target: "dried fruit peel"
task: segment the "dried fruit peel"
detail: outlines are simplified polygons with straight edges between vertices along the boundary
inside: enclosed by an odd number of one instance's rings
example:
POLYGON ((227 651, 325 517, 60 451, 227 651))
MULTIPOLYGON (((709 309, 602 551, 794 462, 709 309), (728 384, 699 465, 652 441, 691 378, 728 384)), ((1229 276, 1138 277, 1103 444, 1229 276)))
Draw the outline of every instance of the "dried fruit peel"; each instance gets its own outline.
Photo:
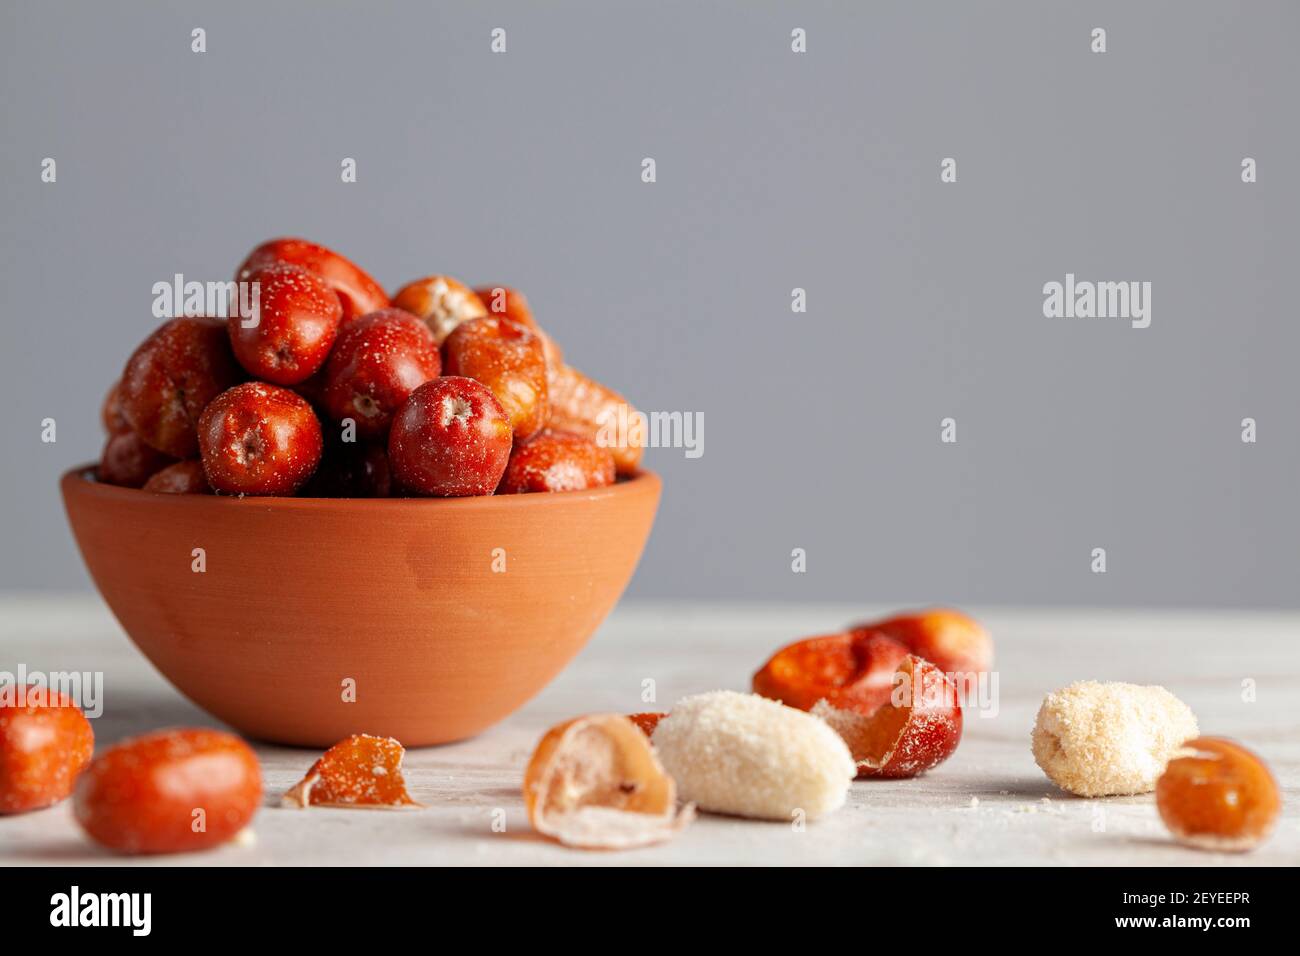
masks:
POLYGON ((1188 706, 1163 687, 1113 682, 1080 681, 1048 694, 1040 707, 1032 734, 1032 753, 1038 765, 1053 782, 1066 791, 1085 797, 1139 794, 1152 791, 1170 759, 1185 741, 1198 736, 1197 720, 1188 706))
POLYGON ((836 733, 822 721, 803 712, 759 696, 726 691, 718 691, 684 698, 658 723, 652 738, 653 745, 680 788, 683 799, 696 803, 703 810, 752 818, 790 821, 797 810, 811 820, 842 807, 856 770, 848 748, 836 733))
POLYGON ((667 714, 660 712, 641 712, 628 715, 628 719, 632 721, 648 738, 652 736, 656 726, 667 714))
POLYGON ((810 711, 817 701, 825 699, 837 707, 869 714, 888 699, 894 675, 899 664, 909 651, 903 644, 887 636, 861 631, 847 631, 807 638, 783 647, 752 677, 752 689, 756 693, 800 710, 810 711))
POLYGON ((537 832, 568 846, 586 849, 627 849, 654 844, 671 838, 694 818, 694 808, 688 805, 678 810, 676 782, 665 771, 644 733, 629 718, 615 714, 598 714, 576 718, 550 729, 538 744, 525 772, 523 791, 529 821, 537 832))
POLYGON ((836 706, 827 700, 819 701, 811 710, 812 715, 823 720, 844 739, 854 759, 858 778, 911 778, 934 768, 951 756, 961 739, 963 719, 957 688, 937 667, 914 655, 908 655, 896 671, 890 700, 870 714, 836 706))
POLYGON ((350 737, 332 746, 316 762, 300 782, 283 795, 283 806, 303 808, 310 806, 356 808, 413 809, 421 806, 408 794, 401 770, 404 748, 393 738, 359 734, 350 737))

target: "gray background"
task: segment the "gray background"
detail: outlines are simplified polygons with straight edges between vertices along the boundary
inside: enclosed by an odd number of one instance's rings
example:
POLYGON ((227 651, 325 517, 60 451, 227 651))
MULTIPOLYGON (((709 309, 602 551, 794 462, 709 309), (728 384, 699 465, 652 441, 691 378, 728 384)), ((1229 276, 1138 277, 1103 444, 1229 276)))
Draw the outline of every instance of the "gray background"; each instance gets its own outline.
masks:
POLYGON ((431 271, 521 287, 577 365, 618 386, 643 408, 705 413, 705 457, 650 453, 667 486, 656 530, 630 593, 640 597, 1300 607, 1297 567, 1297 220, 1300 216, 1299 13, 1294 3, 1181 3, 1099 4, 410 3, 4 4, 0 22, 3 229, 0 240, 1 589, 89 588, 55 494, 58 473, 99 453, 98 403, 135 343, 153 328, 151 285, 172 275, 223 280, 252 245, 277 234, 302 234, 353 256, 390 288, 431 271), (1119 320, 1045 320, 1041 286, 1072 271, 1081 278, 1153 282, 1153 325, 1142 332, 1119 320), (1091 27, 1108 28, 1109 53, 1089 53, 1091 27), (492 27, 508 29, 509 53, 488 52, 492 27), (959 443, 940 444, 939 420, 957 418, 959 443), (958 183, 939 184, 942 157, 958 158, 958 183), (790 314, 790 289, 808 289, 809 313, 790 314), (1260 182, 1240 183, 1241 157, 1258 159, 1260 182), (1242 417, 1259 420, 1259 444, 1240 443, 1242 417), (809 30, 809 53, 789 52, 793 26, 809 30), (58 419, 58 444, 39 442, 40 419, 58 419), (1090 550, 1108 548, 1109 573, 1090 573, 1090 550), (358 159, 359 183, 340 183, 342 157, 358 159), (40 183, 42 157, 57 158, 58 184, 40 183), (790 573, 791 548, 807 548, 808 573, 790 573), (190 53, 192 27, 208 30, 208 53, 190 53), (643 156, 658 160, 658 183, 640 183, 643 156))

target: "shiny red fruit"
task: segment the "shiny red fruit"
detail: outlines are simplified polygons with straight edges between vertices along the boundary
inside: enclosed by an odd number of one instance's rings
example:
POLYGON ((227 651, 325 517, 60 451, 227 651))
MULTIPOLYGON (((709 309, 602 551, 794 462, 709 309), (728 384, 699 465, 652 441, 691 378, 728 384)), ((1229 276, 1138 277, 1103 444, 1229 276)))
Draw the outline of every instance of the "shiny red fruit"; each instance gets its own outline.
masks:
POLYGON ((153 447, 175 458, 193 457, 198 451, 196 425, 207 404, 220 393, 242 379, 242 374, 232 354, 224 322, 208 318, 180 317, 165 322, 140 345, 127 362, 119 388, 121 411, 132 430, 153 447))
POLYGON ((328 414, 338 423, 350 418, 356 423, 356 435, 361 438, 385 439, 394 415, 415 388, 439 376, 441 365, 439 350, 433 334, 421 319, 399 309, 385 309, 358 318, 342 330, 326 368, 321 400, 328 414))
POLYGON ((512 428, 503 408, 486 385, 461 376, 444 376, 419 386, 395 416, 389 438, 389 462, 395 479, 410 493, 432 496, 464 496, 493 494, 508 463, 512 441, 512 428))
POLYGON ((228 841, 250 823, 260 803, 262 791, 260 768, 253 752, 242 740, 228 733, 204 729, 180 729, 155 732, 117 744, 95 759, 76 782, 74 805, 76 819, 91 838, 107 848, 130 854, 180 852, 206 849, 228 841))
POLYGON ((387 307, 390 303, 382 287, 367 273, 347 258, 321 245, 297 238, 280 238, 266 242, 254 249, 236 271, 236 280, 247 282, 253 273, 273 263, 287 263, 305 268, 324 281, 338 297, 342 311, 342 319, 345 323, 355 317, 387 307))
POLYGON ((196 459, 190 459, 169 465, 155 472, 142 486, 145 491, 157 493, 182 494, 213 494, 212 489, 208 483, 200 461, 196 459))
POLYGON ((537 433, 546 423, 549 417, 547 364, 541 340, 521 324, 504 318, 489 316, 468 320, 459 324, 442 343, 444 367, 447 374, 470 377, 486 385, 500 401, 510 419, 516 440, 524 440, 537 433))
POLYGON ((131 430, 122 411, 121 403, 120 380, 112 385, 105 396, 101 409, 101 419, 106 432, 111 436, 124 433, 131 430))
POLYGON ((291 495, 311 477, 321 457, 323 444, 320 423, 308 402, 290 390, 258 382, 250 382, 225 391, 208 406, 199 422, 199 439, 203 468, 209 484, 218 492, 246 495, 291 495))
POLYGON ((93 732, 85 716, 70 698, 58 691, 37 685, 10 684, 0 686, 0 815, 40 809, 61 801, 70 795, 78 774, 90 760, 93 749, 93 732))
POLYGON ((252 273, 248 279, 259 286, 259 306, 256 320, 235 316, 228 323, 231 346, 238 361, 254 377, 279 385, 294 385, 307 380, 325 364, 338 332, 342 311, 338 298, 321 279, 302 267, 281 263, 274 263, 252 273))
POLYGON ((173 463, 175 459, 149 446, 132 431, 110 435, 105 445, 96 474, 99 481, 106 484, 135 488, 141 488, 153 474, 173 463))
POLYGON ((615 467, 612 453, 587 437, 568 432, 547 430, 541 432, 524 442, 515 445, 497 494, 576 491, 603 487, 615 481, 615 467))

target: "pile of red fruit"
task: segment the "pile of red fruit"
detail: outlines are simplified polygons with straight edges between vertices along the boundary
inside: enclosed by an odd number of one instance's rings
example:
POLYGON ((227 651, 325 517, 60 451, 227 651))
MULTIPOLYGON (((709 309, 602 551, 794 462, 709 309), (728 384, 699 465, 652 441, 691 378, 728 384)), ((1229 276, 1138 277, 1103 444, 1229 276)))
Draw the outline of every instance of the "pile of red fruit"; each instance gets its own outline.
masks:
POLYGON ((536 324, 523 294, 506 287, 470 288, 447 276, 432 275, 406 284, 391 299, 369 274, 330 249, 299 239, 276 239, 257 247, 236 270, 235 281, 257 284, 260 302, 256 320, 179 317, 165 322, 136 349, 104 402, 103 418, 109 437, 96 475, 101 482, 161 492, 330 497, 454 496, 580 490, 604 486, 636 470, 642 454, 637 429, 608 441, 610 421, 638 420, 620 395, 567 365, 557 344, 536 324))

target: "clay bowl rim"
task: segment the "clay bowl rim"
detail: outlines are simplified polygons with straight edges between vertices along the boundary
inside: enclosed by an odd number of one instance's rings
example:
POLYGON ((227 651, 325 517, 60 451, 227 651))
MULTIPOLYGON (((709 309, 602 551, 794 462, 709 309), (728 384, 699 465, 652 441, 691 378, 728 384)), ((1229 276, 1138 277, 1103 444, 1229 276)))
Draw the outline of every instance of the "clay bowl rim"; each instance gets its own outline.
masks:
POLYGON ((575 500, 597 500, 653 491, 661 488, 662 481, 656 472, 641 468, 633 475, 601 488, 572 491, 455 497, 405 497, 371 498, 348 497, 330 498, 287 496, 239 496, 212 494, 172 494, 100 483, 95 476, 96 463, 92 462, 73 467, 62 474, 58 483, 65 494, 77 493, 113 500, 160 499, 174 506, 198 508, 249 507, 280 509, 289 511, 340 508, 384 509, 388 508, 459 509, 464 511, 556 507, 575 500))

